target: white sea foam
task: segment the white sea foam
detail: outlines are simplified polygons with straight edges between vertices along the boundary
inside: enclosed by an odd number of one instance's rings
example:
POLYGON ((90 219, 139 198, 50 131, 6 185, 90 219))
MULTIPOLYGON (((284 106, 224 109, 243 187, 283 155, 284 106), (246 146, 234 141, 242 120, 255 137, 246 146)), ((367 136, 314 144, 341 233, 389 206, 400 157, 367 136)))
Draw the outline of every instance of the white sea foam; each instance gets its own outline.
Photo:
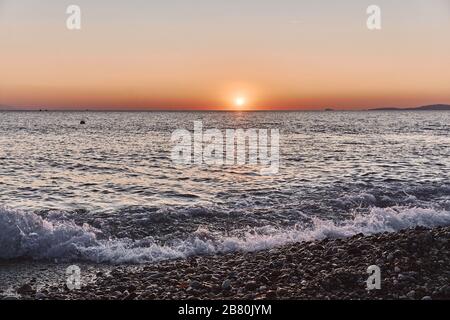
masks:
POLYGON ((150 237, 135 242, 128 239, 118 239, 104 240, 98 238, 98 231, 86 225, 78 226, 71 222, 46 220, 33 213, 6 209, 0 209, 0 259, 26 258, 37 259, 50 259, 60 261, 78 260, 102 263, 148 263, 197 255, 214 254, 238 251, 257 251, 276 247, 292 243, 329 238, 345 238, 361 233, 368 235, 385 232, 393 232, 417 226, 429 227, 450 226, 450 211, 419 208, 402 208, 374 208, 366 215, 356 215, 353 219, 337 222, 314 219, 312 226, 306 228, 301 226, 288 229, 281 229, 269 226, 244 232, 242 236, 224 236, 211 232, 205 228, 201 228, 186 239, 174 241, 166 244, 160 244, 150 237))

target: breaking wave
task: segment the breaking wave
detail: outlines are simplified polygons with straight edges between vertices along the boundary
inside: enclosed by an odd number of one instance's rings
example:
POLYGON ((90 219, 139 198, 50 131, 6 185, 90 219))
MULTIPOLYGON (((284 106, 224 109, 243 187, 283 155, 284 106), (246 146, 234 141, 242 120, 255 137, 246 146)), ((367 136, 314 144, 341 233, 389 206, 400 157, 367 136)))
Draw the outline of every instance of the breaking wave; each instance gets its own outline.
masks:
POLYGON ((450 211, 422 208, 390 207, 392 208, 372 208, 369 213, 356 215, 351 219, 338 222, 314 218, 308 227, 298 225, 288 229, 282 229, 270 226, 243 231, 240 236, 225 236, 202 227, 186 238, 163 244, 150 237, 135 241, 128 239, 102 239, 100 231, 87 225, 79 226, 73 222, 44 219, 34 213, 0 208, 0 259, 14 259, 21 258, 41 260, 52 260, 57 262, 78 261, 86 261, 100 263, 123 264, 127 263, 134 264, 149 263, 198 255, 218 254, 239 251, 251 252, 268 249, 294 243, 331 238, 345 238, 361 233, 368 235, 386 232, 393 232, 418 226, 427 227, 450 226, 450 211))

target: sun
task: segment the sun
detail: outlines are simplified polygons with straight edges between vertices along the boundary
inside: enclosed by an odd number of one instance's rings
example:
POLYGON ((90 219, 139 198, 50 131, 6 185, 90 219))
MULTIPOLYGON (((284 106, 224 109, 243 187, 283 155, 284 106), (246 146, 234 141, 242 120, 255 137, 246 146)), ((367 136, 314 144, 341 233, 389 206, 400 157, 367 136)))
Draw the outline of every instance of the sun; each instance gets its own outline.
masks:
POLYGON ((245 106, 247 102, 246 98, 241 96, 236 98, 235 99, 235 103, 234 101, 235 106, 240 108, 245 106))

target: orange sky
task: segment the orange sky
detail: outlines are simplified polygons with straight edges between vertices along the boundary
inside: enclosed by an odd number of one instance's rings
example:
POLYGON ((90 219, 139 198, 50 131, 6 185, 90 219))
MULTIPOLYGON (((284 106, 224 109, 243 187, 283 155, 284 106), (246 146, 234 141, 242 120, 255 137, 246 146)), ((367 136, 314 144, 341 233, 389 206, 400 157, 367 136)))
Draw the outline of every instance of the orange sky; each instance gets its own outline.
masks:
POLYGON ((70 109, 233 109, 235 97, 244 97, 247 102, 246 109, 321 109, 329 107, 344 109, 360 109, 385 106, 408 107, 436 103, 450 103, 450 3, 445 0, 378 1, 383 10, 383 30, 375 32, 367 30, 365 11, 370 2, 351 0, 331 4, 327 1, 304 1, 282 0, 277 1, 231 0, 225 4, 215 1, 195 0, 190 4, 177 1, 135 1, 114 5, 107 1, 93 1, 79 0, 83 15, 82 31, 68 31, 65 26, 67 2, 40 1, 0 1, 0 105, 27 108, 70 109))

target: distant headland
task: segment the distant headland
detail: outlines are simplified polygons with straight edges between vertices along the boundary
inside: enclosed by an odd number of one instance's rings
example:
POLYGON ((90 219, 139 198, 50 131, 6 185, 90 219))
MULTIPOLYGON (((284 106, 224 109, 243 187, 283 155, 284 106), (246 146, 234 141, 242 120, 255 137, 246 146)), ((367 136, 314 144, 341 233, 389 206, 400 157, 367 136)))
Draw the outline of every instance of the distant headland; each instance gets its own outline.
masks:
POLYGON ((369 111, 446 111, 450 111, 450 105, 442 104, 434 104, 436 105, 419 106, 421 107, 411 108, 394 108, 396 107, 388 108, 383 108, 369 109, 369 111))

